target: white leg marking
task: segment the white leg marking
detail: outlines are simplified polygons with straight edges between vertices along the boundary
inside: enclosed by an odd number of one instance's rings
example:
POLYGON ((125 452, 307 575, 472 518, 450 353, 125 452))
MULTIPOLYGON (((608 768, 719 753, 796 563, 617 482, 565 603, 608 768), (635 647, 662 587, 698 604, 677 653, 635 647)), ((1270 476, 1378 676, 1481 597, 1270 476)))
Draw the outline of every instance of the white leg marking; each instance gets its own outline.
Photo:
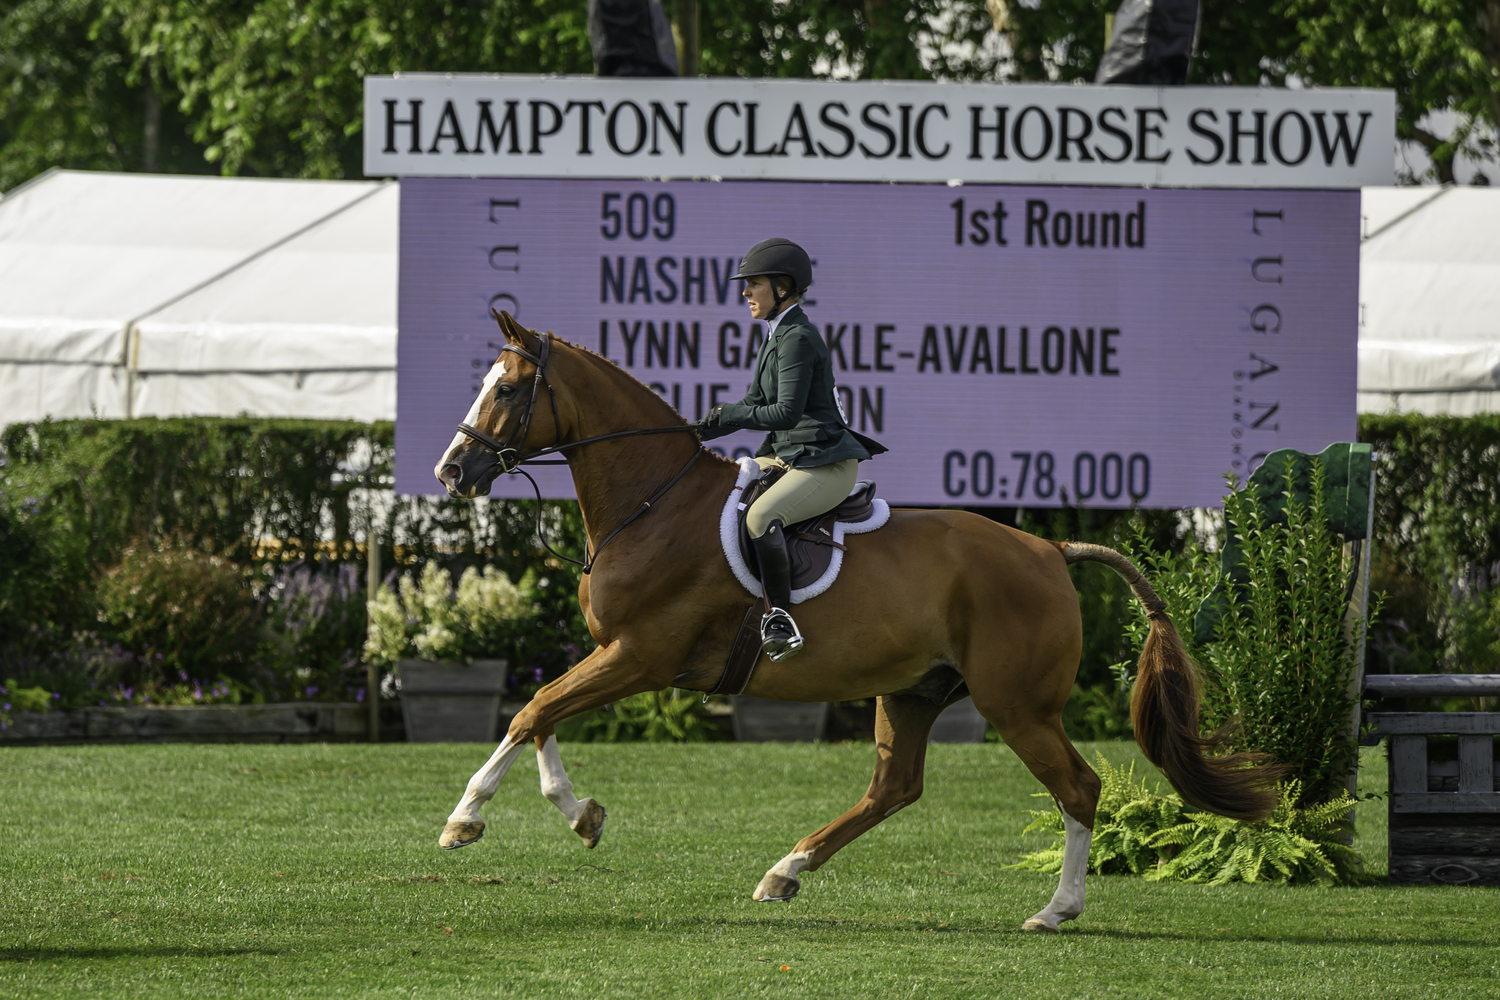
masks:
POLYGON ((1064 859, 1059 886, 1048 906, 1025 922, 1023 929, 1056 932, 1062 921, 1075 919, 1083 913, 1085 897, 1085 883, 1092 832, 1067 814, 1058 804, 1064 818, 1065 832, 1064 859))
POLYGON ((794 851, 786 856, 770 869, 767 874, 772 874, 795 879, 807 868, 812 858, 812 852, 806 851, 798 852, 794 851))
POLYGON ((813 853, 805 851, 794 851, 783 858, 765 874, 753 894, 753 899, 757 901, 767 901, 786 900, 795 897, 800 888, 800 874, 809 866, 813 853))
POLYGON ((448 822, 483 822, 479 811, 481 806, 494 796, 501 781, 526 744, 513 744, 508 734, 487 763, 472 776, 458 805, 448 818, 448 822))
MULTIPOLYGON (((499 379, 505 375, 507 370, 505 360, 496 362, 484 378, 481 389, 471 406, 463 422, 473 426, 478 418, 483 401, 494 388, 499 379)), ((434 468, 434 476, 440 476, 443 466, 449 463, 450 457, 458 447, 468 440, 467 435, 458 431, 434 468)))
POLYGON ((542 748, 538 750, 538 766, 540 777, 541 793, 560 810, 570 825, 577 822, 585 807, 574 795, 573 788, 562 763, 555 736, 549 736, 542 748))

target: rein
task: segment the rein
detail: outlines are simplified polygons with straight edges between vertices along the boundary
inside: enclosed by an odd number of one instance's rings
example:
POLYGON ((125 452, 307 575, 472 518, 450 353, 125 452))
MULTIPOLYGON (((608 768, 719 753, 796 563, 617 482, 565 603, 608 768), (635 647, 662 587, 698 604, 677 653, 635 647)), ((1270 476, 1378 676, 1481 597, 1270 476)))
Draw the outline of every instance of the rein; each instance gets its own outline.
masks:
POLYGON ((581 567, 585 575, 589 575, 599 555, 608 543, 661 499, 688 471, 705 450, 699 446, 678 473, 607 535, 591 554, 585 539, 585 559, 581 561, 558 552, 550 546, 542 530, 540 489, 534 478, 519 466, 524 464, 547 465, 568 465, 567 459, 539 461, 541 455, 557 454, 586 445, 613 439, 668 433, 693 432, 690 424, 619 431, 546 447, 522 458, 519 450, 527 436, 541 386, 545 381, 551 402, 555 428, 560 426, 554 388, 544 375, 550 348, 550 334, 542 333, 540 355, 534 355, 520 347, 507 343, 500 353, 511 352, 534 364, 536 371, 531 395, 520 422, 504 442, 469 424, 460 422, 457 429, 493 454, 501 471, 509 475, 520 474, 531 483, 538 503, 536 533, 544 548, 556 557, 581 567), (518 433, 520 437, 514 447, 511 443, 518 433))

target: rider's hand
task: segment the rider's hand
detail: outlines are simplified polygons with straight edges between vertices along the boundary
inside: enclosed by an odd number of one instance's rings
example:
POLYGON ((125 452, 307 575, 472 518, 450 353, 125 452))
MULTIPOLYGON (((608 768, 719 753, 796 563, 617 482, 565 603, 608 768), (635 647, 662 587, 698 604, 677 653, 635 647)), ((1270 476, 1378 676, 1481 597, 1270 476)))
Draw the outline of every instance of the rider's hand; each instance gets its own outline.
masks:
POLYGON ((714 406, 707 411, 702 418, 690 425, 697 433, 701 441, 707 441, 734 433, 739 428, 732 424, 727 424, 722 421, 722 413, 724 406, 720 404, 714 406))

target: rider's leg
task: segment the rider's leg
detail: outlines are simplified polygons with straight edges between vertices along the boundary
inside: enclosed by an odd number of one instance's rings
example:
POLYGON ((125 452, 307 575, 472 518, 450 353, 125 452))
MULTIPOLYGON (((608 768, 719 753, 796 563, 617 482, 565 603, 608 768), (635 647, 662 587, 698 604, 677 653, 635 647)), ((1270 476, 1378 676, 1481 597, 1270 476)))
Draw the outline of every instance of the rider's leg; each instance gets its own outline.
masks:
POLYGON ((802 644, 802 637, 790 615, 790 565, 782 529, 787 525, 826 513, 849 495, 857 479, 858 463, 855 459, 806 469, 791 468, 753 504, 747 513, 746 522, 761 567, 762 581, 769 602, 774 610, 762 619, 762 644, 772 660, 781 660, 795 654, 802 644))

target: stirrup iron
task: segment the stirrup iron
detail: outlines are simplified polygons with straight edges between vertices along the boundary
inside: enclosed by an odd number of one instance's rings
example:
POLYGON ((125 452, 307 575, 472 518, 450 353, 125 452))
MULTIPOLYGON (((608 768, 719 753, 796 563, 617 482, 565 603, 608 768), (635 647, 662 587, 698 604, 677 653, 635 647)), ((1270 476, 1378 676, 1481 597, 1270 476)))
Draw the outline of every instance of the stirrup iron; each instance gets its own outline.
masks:
POLYGON ((789 613, 778 607, 774 607, 763 616, 761 622, 761 639, 764 652, 774 662, 779 662, 795 655, 803 647, 804 639, 794 620, 789 613))

